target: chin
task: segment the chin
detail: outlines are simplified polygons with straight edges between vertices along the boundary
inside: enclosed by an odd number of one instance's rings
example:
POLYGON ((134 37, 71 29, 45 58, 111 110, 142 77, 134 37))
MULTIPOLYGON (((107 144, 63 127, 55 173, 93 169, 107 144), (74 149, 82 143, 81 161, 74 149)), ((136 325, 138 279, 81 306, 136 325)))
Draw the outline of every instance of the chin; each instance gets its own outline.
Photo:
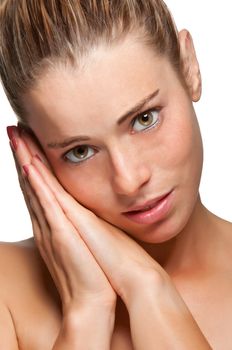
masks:
POLYGON ((185 208, 187 207, 177 210, 173 210, 168 217, 161 221, 149 226, 145 228, 136 228, 135 230, 125 231, 133 238, 139 241, 148 243, 152 243, 157 244, 166 242, 171 240, 176 237, 180 234, 183 233, 188 224, 193 212, 192 208, 185 208))
POLYGON ((145 230, 136 233, 134 232, 130 234, 130 236, 141 242, 152 243, 157 244, 166 242, 172 239, 178 235, 181 231, 181 230, 166 222, 161 222, 158 224, 156 224, 156 227, 151 227, 145 230))

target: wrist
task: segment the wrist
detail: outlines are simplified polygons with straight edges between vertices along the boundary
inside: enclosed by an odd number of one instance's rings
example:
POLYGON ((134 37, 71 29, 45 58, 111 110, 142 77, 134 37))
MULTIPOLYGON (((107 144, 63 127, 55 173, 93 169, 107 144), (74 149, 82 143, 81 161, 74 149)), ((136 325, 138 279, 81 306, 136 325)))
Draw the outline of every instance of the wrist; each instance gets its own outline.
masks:
POLYGON ((134 304, 151 298, 156 300, 164 291, 171 284, 169 276, 163 271, 160 272, 152 268, 145 271, 141 271, 137 270, 136 276, 125 284, 123 286, 121 290, 121 297, 127 307, 128 311, 132 306, 134 304))
POLYGON ((153 349, 154 341, 158 349, 176 349, 180 350, 189 349, 199 349, 210 350, 211 348, 192 315, 174 286, 171 283, 166 285, 164 283, 163 288, 158 290, 157 288, 145 289, 138 298, 136 295, 129 304, 128 310, 130 319, 131 334, 133 343, 137 349, 153 349))
POLYGON ((97 305, 98 306, 89 304, 70 309, 64 314, 60 331, 53 350, 81 349, 94 349, 98 348, 104 350, 109 350, 114 326, 115 314, 113 310, 106 310, 97 305))
POLYGON ((63 323, 67 329, 70 333, 80 328, 84 328, 86 323, 89 329, 91 327, 95 328, 103 323, 108 328, 113 327, 115 315, 115 306, 111 306, 103 307, 99 303, 99 305, 89 303, 85 305, 80 305, 76 308, 69 308, 63 315, 63 323))
POLYGON ((72 326, 72 324, 76 325, 75 324, 79 318, 87 317, 87 319, 94 309, 96 314, 99 313, 103 315, 114 315, 116 306, 116 298, 104 298, 101 296, 96 296, 90 295, 86 293, 82 293, 82 295, 79 295, 78 298, 74 298, 66 300, 62 300, 62 310, 63 320, 72 326))

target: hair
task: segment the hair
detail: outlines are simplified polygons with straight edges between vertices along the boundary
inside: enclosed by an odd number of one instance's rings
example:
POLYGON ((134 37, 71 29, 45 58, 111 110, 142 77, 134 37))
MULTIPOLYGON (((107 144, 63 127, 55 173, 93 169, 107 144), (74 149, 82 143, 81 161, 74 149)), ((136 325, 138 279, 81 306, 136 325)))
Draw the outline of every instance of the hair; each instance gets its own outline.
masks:
POLYGON ((146 44, 150 45, 155 49, 157 54, 166 55, 174 67, 178 71, 180 67, 180 54, 177 31, 171 15, 165 3, 161 0, 0 0, 0 76, 6 94, 11 105, 19 120, 26 123, 24 110, 21 101, 21 97, 34 86, 45 70, 58 63, 70 64, 74 66, 94 48, 102 42, 109 46, 122 40, 130 33, 138 33, 146 44))

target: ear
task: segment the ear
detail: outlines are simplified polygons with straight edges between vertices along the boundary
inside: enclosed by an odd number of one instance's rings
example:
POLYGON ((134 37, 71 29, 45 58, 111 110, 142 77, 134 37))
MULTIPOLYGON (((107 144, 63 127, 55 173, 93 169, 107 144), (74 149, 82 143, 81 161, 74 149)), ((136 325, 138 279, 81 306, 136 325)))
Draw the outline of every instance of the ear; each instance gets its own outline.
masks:
POLYGON ((179 37, 180 51, 182 66, 182 74, 188 89, 192 101, 196 102, 200 99, 202 90, 202 84, 200 70, 196 55, 192 38, 189 32, 185 29, 180 31, 178 35, 179 37))

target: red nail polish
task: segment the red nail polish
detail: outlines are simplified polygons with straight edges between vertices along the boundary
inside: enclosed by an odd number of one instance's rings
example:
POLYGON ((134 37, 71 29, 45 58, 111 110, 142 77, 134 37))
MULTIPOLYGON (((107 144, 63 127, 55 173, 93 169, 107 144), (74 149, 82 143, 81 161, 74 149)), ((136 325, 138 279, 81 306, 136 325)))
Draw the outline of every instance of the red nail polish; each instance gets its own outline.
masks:
POLYGON ((18 146, 18 144, 17 140, 13 137, 14 138, 10 139, 10 142, 14 151, 16 151, 18 146))
POLYGON ((26 176, 30 175, 29 174, 29 166, 27 165, 23 165, 22 167, 26 176))
POLYGON ((13 137, 14 139, 16 128, 17 130, 16 126, 9 126, 5 129, 7 130, 7 134, 10 140, 12 140, 13 137))

